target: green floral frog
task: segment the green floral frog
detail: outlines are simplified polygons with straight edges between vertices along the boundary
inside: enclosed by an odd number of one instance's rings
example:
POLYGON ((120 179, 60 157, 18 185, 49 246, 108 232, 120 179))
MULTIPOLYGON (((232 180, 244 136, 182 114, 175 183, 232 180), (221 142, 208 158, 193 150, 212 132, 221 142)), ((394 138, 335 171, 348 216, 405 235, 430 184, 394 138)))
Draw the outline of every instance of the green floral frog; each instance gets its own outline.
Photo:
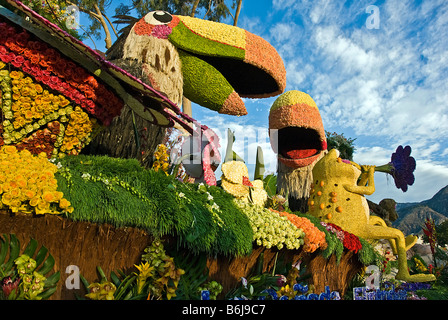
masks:
POLYGON ((412 235, 405 238, 402 231, 387 226, 383 219, 376 216, 371 216, 367 201, 363 195, 371 195, 375 191, 374 178, 375 166, 359 166, 358 164, 341 159, 337 150, 332 149, 320 160, 316 164, 313 169, 313 183, 310 196, 308 201, 309 213, 324 222, 328 222, 339 226, 346 231, 365 239, 388 239, 394 252, 398 257, 399 270, 396 279, 411 282, 423 282, 436 280, 433 274, 419 274, 409 275, 406 256, 406 251, 415 244, 417 237, 412 235))

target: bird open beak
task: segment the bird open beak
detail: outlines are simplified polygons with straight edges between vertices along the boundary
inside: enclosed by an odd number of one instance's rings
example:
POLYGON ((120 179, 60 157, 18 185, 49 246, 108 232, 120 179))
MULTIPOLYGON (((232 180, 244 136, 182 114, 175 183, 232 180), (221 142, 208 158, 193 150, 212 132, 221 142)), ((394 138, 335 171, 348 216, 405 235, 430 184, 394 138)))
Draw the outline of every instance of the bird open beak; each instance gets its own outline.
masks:
POLYGON ((184 78, 184 95, 192 101, 218 112, 233 115, 245 115, 247 112, 241 97, 260 98, 275 96, 283 92, 286 85, 286 72, 282 59, 274 48, 265 40, 243 29, 221 23, 183 16, 178 16, 180 21, 167 38, 178 48, 182 64, 182 71, 184 78))
POLYGON ((279 161, 288 166, 294 168, 304 167, 309 165, 318 159, 322 152, 327 149, 327 143, 324 129, 319 111, 315 103, 310 96, 302 92, 296 90, 292 90, 285 93, 276 100, 271 108, 269 116, 269 126, 271 146, 274 152, 278 154, 279 161))

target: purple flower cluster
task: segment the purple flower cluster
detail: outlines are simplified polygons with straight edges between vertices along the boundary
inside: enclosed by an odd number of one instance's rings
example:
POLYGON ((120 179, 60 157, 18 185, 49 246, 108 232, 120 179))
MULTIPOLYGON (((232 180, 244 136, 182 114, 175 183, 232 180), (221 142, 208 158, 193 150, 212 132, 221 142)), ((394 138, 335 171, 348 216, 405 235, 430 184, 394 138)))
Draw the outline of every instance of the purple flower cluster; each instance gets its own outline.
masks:
POLYGON ((414 184, 415 178, 413 173, 416 168, 416 162, 414 158, 410 156, 411 152, 411 146, 399 146, 393 154, 392 154, 390 163, 392 167, 391 174, 393 176, 396 187, 400 189, 404 192, 407 192, 408 186, 414 184))

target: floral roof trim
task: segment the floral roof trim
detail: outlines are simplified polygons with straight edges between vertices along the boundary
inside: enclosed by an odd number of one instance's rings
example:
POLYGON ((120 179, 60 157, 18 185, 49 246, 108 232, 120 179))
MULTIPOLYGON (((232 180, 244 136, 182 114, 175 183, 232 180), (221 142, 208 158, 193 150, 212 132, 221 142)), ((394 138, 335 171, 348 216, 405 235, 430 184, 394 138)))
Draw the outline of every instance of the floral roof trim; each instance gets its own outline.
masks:
POLYGON ((32 154, 46 153, 47 157, 61 157, 67 154, 77 155, 84 146, 90 142, 92 134, 99 126, 95 118, 91 117, 80 106, 75 104, 46 85, 38 83, 34 79, 23 72, 14 70, 10 72, 5 68, 6 64, 0 61, 0 100, 1 104, 0 113, 4 119, 0 126, 0 145, 16 145, 18 150, 28 149, 32 154))

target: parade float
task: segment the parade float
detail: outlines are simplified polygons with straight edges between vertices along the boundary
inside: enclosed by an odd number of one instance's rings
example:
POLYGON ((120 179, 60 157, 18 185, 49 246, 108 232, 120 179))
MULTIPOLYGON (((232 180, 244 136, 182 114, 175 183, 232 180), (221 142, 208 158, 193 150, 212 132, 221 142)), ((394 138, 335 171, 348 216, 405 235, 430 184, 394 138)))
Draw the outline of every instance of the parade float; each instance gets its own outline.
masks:
MULTIPOLYGON (((435 280, 432 274, 409 275, 407 267, 414 273, 425 272, 417 265, 406 265, 406 251, 416 240, 411 236, 405 238, 377 217, 369 219, 363 194, 374 192, 373 167, 360 166, 337 157, 334 150, 328 150, 318 109, 311 97, 298 91, 284 93, 275 101, 270 114, 270 129, 279 131, 278 144, 272 143, 282 162, 292 170, 283 170, 279 188, 273 176, 264 178, 260 163, 252 181, 245 163, 229 147, 222 163, 222 177, 216 177, 214 171, 221 161, 218 136, 204 124, 181 112, 178 105, 184 95, 200 105, 221 113, 244 115, 246 111, 242 97, 260 98, 282 94, 286 85, 286 73, 281 59, 273 47, 263 39, 239 28, 161 12, 152 12, 136 22, 111 50, 108 60, 17 1, 7 0, 0 9, 0 96, 2 118, 0 144, 0 255, 1 299, 87 299, 102 300, 145 299, 340 299, 350 295, 355 279, 368 276, 366 266, 385 266, 386 257, 376 247, 378 239, 389 239, 398 256, 399 271, 395 291, 382 294, 401 299, 418 286, 409 283, 435 280), (175 124, 190 135, 184 143, 189 151, 175 159, 169 144, 158 144, 152 155, 152 167, 145 169, 138 160, 81 154, 83 149, 97 133, 111 125, 126 106, 147 123, 169 127, 175 124), (276 194, 286 183, 289 192, 310 208, 301 212, 288 208, 288 194, 276 194), (303 145, 283 133, 283 129, 302 136, 303 145), (295 174, 304 167, 306 174, 295 174)), ((375 169, 391 174, 401 189, 412 183, 414 167, 402 165, 411 161, 410 148, 400 148, 392 157, 391 162, 375 169)), ((353 290, 357 297, 366 295, 366 291, 353 290)))

